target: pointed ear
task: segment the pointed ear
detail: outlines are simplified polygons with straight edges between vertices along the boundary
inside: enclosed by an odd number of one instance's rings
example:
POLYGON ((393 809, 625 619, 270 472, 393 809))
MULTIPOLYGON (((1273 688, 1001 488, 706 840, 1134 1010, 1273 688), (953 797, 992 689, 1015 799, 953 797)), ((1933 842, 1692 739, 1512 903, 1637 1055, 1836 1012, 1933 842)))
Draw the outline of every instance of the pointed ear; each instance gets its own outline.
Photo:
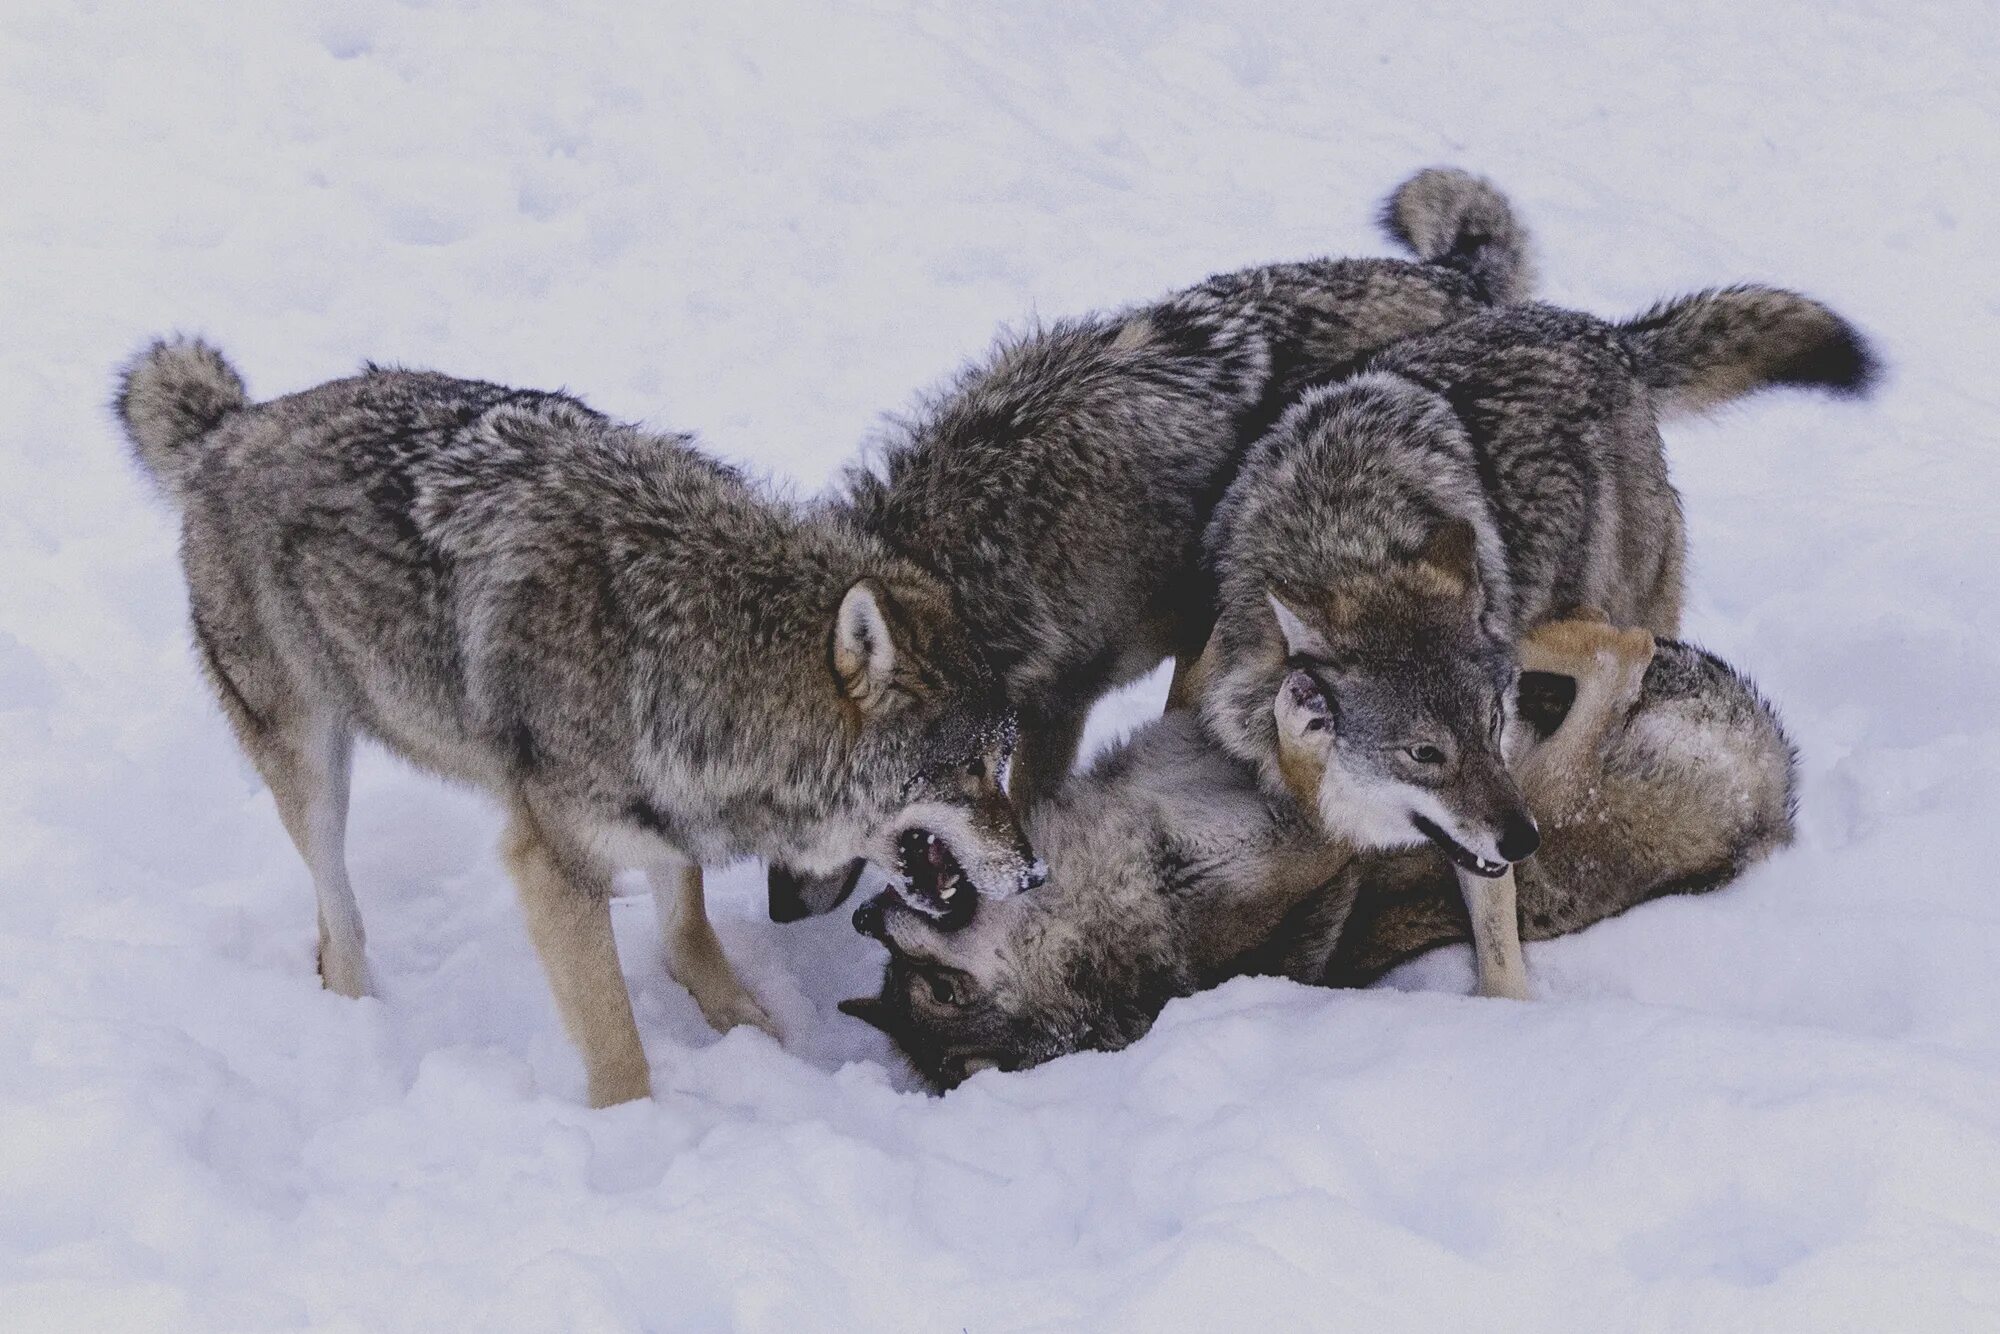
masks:
POLYGON ((1267 599, 1277 622, 1287 657, 1330 657, 1326 641, 1305 622, 1303 618, 1274 591, 1267 589, 1267 599))
POLYGON ((1461 595, 1478 587, 1477 535, 1473 525, 1467 520, 1454 518, 1444 521, 1433 530, 1415 556, 1415 563, 1440 580, 1450 595, 1461 595))
POLYGON ((1331 737, 1334 721, 1334 707, 1317 680, 1305 670, 1295 669, 1287 674, 1281 684, 1273 707, 1281 737, 1292 742, 1323 742, 1331 737))
POLYGON ((896 645, 883 607, 880 587, 874 579, 864 578, 852 585, 843 597, 835 617, 832 660, 835 677, 844 693, 865 711, 878 707, 885 695, 896 663, 896 645))
POLYGON ((889 1008, 879 997, 860 997, 840 1000, 836 1006, 841 1012, 859 1019, 885 1033, 893 1035, 890 1021, 889 1008))

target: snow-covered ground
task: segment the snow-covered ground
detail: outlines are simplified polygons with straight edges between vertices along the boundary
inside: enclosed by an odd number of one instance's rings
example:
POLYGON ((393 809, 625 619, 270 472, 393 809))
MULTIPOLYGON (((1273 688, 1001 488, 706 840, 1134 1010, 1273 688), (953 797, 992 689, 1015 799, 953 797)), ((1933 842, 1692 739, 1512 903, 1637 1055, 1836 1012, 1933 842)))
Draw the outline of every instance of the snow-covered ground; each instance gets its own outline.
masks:
MULTIPOLYGON (((0 1328, 766 1329, 1186 1328, 1871 1330, 2000 1328, 2000 904, 1991 867, 2000 826, 2000 199, 2000 28, 1986 3, 1526 5, 1030 5, 116 4, 8 0, 0 19, 0 1328), (1717 896, 1658 904, 1530 954, 1540 1003, 1468 1000, 1463 956, 1442 955, 1358 995, 1247 980, 1170 1008, 1146 1042, 924 1097, 836 999, 866 989, 879 956, 837 917, 786 928, 763 921, 760 867, 716 877, 722 934, 792 1036, 713 1035, 651 957, 652 907, 633 898, 616 914, 659 1092, 654 1102, 593 1113, 513 904, 485 804, 371 754, 360 767, 350 849, 383 998, 349 1003, 318 989, 308 880, 192 667, 170 517, 131 473, 104 408, 111 366, 155 330, 205 330, 268 396, 383 358, 582 394, 607 411, 700 430, 712 448, 811 489, 891 410, 1009 323, 1145 297, 1226 267, 1316 253, 1380 253, 1370 210, 1408 169, 1439 161, 1482 169, 1510 191, 1538 234, 1548 297, 1610 315, 1720 280, 1779 280, 1825 297, 1880 338, 1894 378, 1870 407, 1773 397, 1669 437, 1692 523, 1691 634, 1749 669, 1783 708, 1805 755, 1801 845, 1717 896)), ((1106 705, 1102 736, 1158 707, 1159 682, 1106 705)))

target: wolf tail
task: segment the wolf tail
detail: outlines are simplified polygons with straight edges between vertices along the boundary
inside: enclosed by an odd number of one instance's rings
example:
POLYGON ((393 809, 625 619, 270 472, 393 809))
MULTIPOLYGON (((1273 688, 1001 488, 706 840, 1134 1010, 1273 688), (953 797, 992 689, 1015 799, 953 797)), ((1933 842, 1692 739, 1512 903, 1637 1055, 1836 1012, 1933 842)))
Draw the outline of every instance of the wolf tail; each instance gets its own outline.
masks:
POLYGON ((1638 364, 1639 375, 1652 387, 1662 416, 1697 412, 1766 388, 1785 386, 1816 388, 1852 398, 1865 395, 1879 378, 1880 362, 1862 333, 1821 303, 1788 290, 1744 284, 1663 302, 1619 327, 1638 364))
POLYGON ((1419 171, 1395 189, 1382 206, 1379 222, 1391 238, 1424 261, 1455 268, 1469 277, 1488 301, 1501 304, 1524 300, 1530 295, 1534 280, 1528 235, 1504 194, 1485 179, 1460 169, 1435 167, 1419 171))
POLYGON ((193 460, 192 446, 230 415, 250 405, 242 379, 215 348, 199 340, 177 336, 170 339, 156 339, 121 369, 114 407, 140 464, 168 493, 179 497, 183 480, 193 460))

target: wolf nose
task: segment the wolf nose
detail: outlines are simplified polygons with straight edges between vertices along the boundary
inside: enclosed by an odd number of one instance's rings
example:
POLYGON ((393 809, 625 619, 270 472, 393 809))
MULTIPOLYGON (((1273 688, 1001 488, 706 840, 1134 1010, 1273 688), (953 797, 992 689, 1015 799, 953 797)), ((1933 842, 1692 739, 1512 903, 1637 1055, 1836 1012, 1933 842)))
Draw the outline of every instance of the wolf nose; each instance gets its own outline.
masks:
POLYGON ((857 907, 852 916, 853 927, 861 934, 879 940, 883 940, 883 909, 877 900, 872 899, 857 907))
POLYGON ((1533 821, 1523 818, 1518 818, 1509 822, 1498 839, 1497 848, 1502 858, 1510 863, 1518 863, 1535 853, 1539 846, 1539 832, 1533 821))

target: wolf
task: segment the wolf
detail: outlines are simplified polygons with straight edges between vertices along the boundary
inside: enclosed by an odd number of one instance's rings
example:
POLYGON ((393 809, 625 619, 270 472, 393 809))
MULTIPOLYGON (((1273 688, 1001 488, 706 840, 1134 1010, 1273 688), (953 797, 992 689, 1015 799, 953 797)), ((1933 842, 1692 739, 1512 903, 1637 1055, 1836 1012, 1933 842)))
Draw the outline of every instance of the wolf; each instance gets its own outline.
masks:
POLYGON ((115 405, 140 464, 178 505, 194 642, 212 687, 312 874, 319 905, 320 968, 327 987, 353 997, 370 991, 363 928, 342 853, 352 739, 367 734, 420 767, 492 792, 510 816, 503 850, 566 1026, 582 1053, 595 1106, 649 1095, 649 1072, 615 952, 607 902, 616 870, 644 867, 661 907, 666 964, 715 1025, 773 1026, 724 958, 704 910, 701 866, 753 855, 827 871, 862 853, 902 870, 916 893, 1015 893, 1041 874, 998 779, 1013 737, 1013 711, 942 582, 852 527, 769 497, 737 470, 704 456, 689 437, 616 423, 569 396, 371 365, 359 375, 253 405, 237 372, 207 343, 157 340, 123 370, 115 405))
POLYGON ((1317 804, 1329 831, 1358 848, 1392 848, 1430 841, 1456 863, 1482 935, 1482 985, 1495 994, 1525 995, 1506 869, 1536 851, 1539 830, 1502 754, 1519 635, 1543 621, 1586 609, 1668 639, 1679 631, 1685 544, 1680 503, 1666 470, 1658 423, 1772 386, 1793 385, 1857 396, 1873 383, 1877 358, 1856 329, 1817 301, 1779 289, 1738 286, 1666 302, 1624 324, 1531 303, 1485 312, 1401 342, 1368 359, 1351 379, 1307 390, 1248 456, 1208 531, 1220 591, 1217 625, 1194 686, 1204 724, 1226 752, 1258 768, 1268 788, 1317 804), (1282 694, 1313 716, 1313 730, 1290 753, 1314 752, 1310 786, 1288 765, 1272 700, 1282 694))
MULTIPOLYGON (((1146 674, 1170 655, 1188 663, 1205 644, 1213 608, 1200 535, 1242 456, 1304 379, 1335 372, 1395 339, 1525 295, 1532 280, 1527 236, 1506 200, 1490 183, 1463 171, 1436 167, 1416 174, 1392 192, 1381 215, 1386 232, 1416 258, 1314 259, 1222 274, 1148 305, 1067 321, 1010 338, 876 442, 872 462, 848 468, 838 489, 855 526, 934 574, 953 591, 976 640, 985 646, 1021 721, 1009 790, 1024 805, 1054 791, 1072 767, 1088 708, 1107 690, 1146 674)), ((837 903, 852 888, 859 865, 840 883, 808 883, 780 865, 771 874, 772 915, 782 920, 837 903)))
MULTIPOLYGON (((1119 1049, 1143 1036, 1167 1001, 1248 973, 1284 976, 1313 985, 1360 986, 1409 956, 1467 939, 1472 930, 1448 858, 1438 848, 1361 852, 1326 839, 1313 806, 1271 794, 1254 766, 1218 747, 1189 711, 1152 721, 1026 819, 1052 873, 1043 887, 1000 903, 972 899, 944 920, 913 913, 885 894, 857 909, 855 924, 889 950, 880 992, 840 1007, 884 1030, 925 1083, 942 1092, 981 1068, 1022 1069, 1080 1049, 1119 1049)), ((1545 625, 1524 642, 1520 718, 1509 747, 1545 836, 1540 850, 1517 868, 1522 933, 1535 940, 1576 931, 1654 897, 1715 889, 1792 839, 1796 759, 1776 714, 1746 678, 1699 648, 1593 622, 1545 625)))

